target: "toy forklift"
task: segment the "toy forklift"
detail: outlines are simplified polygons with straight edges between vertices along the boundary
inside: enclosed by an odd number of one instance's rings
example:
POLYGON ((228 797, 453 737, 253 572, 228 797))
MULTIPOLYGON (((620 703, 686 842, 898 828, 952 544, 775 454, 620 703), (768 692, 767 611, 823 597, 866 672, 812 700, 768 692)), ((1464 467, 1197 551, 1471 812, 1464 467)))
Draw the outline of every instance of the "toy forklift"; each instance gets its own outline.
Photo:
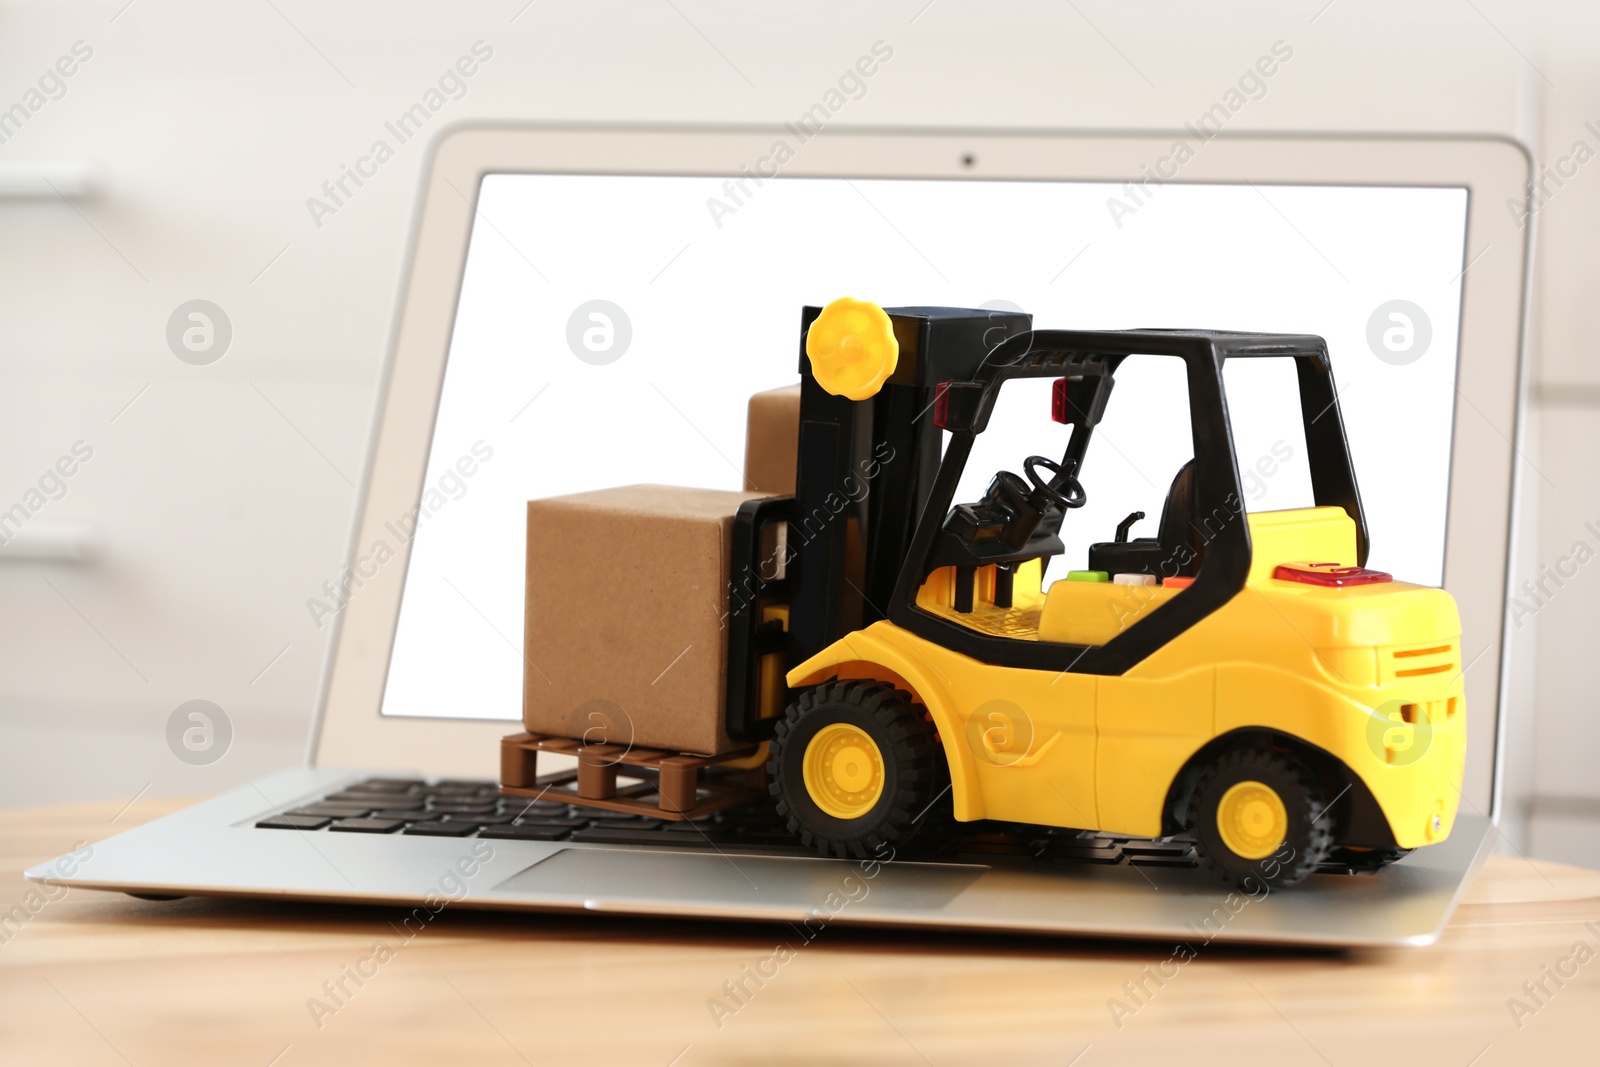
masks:
MULTIPOLYGON (((795 494, 743 500, 731 520, 721 727, 726 753, 624 753, 618 757, 659 792, 654 808, 662 817, 693 817, 724 803, 771 802, 797 838, 826 855, 867 858, 908 839, 927 810, 946 805, 955 819, 1061 827, 1150 838, 1191 835, 1200 859, 1233 883, 1292 886, 1328 860, 1373 871, 1451 832, 1466 758, 1459 616, 1451 595, 1367 569, 1368 537, 1325 343, 1313 336, 1162 330, 1093 332, 1034 330, 1027 314, 944 308, 884 308, 847 298, 803 311, 795 494), (1133 354, 1177 357, 1188 382, 1194 457, 1175 473, 1154 537, 1127 537, 1136 513, 1064 578, 1044 586, 1045 563, 1063 553, 1062 523, 1088 499, 1079 477, 1121 364, 1133 354), (1226 360, 1293 359, 1315 506, 1246 514, 1222 379, 1226 360), (1051 418, 1071 428, 1063 455, 1024 457, 1021 474, 998 470, 979 501, 954 500, 970 455, 1009 382, 1051 378, 1051 418), (758 799, 715 767, 761 764, 765 745, 766 794, 758 799)), ((603 807, 644 810, 595 768, 620 748, 528 733, 506 739, 506 791, 537 796, 533 749, 579 754, 578 786, 559 795, 603 807)))

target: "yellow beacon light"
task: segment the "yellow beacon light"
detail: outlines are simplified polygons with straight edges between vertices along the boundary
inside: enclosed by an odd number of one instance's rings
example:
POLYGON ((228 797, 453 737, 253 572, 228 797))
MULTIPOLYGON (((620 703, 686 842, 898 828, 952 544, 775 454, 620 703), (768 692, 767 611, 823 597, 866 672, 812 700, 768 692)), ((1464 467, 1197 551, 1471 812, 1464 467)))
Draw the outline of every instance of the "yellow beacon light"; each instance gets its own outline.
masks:
POLYGON ((889 316, 876 304, 843 296, 829 303, 811 325, 806 337, 806 351, 815 379, 827 392, 859 401, 873 397, 898 366, 898 346, 889 316))

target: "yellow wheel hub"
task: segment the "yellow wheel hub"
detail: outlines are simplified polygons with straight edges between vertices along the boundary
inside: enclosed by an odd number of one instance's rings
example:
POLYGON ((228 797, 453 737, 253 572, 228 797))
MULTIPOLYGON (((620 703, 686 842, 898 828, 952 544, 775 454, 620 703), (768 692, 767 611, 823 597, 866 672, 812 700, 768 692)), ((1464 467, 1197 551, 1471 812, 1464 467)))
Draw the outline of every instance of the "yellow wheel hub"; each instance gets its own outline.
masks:
POLYGON ((815 380, 829 393, 858 401, 873 397, 895 371, 898 361, 898 347, 891 320, 882 308, 872 303, 845 297, 830 302, 812 323, 806 335, 806 351, 815 380))
POLYGON ((1239 857, 1249 860, 1264 859, 1273 854, 1286 838, 1289 826, 1287 810, 1281 798, 1271 787, 1258 781, 1249 780, 1236 783, 1226 791, 1219 802, 1216 815, 1217 827, 1224 844, 1239 857))
POLYGON ((809 797, 826 815, 843 820, 858 818, 872 809, 881 797, 885 783, 885 772, 881 751, 873 740, 863 729, 847 723, 833 723, 820 730, 807 745, 802 762, 803 778, 809 797))

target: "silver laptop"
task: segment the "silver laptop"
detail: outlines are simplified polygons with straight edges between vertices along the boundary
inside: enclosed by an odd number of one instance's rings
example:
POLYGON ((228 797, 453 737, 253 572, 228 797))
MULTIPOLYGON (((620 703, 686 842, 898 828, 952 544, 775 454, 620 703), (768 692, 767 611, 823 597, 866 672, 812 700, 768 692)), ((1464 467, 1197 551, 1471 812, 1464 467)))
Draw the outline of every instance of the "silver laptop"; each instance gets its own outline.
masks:
MULTIPOLYGON (((205 895, 471 908, 851 924, 1338 946, 1425 944, 1437 938, 1470 874, 1495 842, 1507 689, 1507 577, 1518 477, 1527 235, 1502 205, 1526 188, 1528 156, 1502 139, 985 132, 497 126, 453 129, 438 139, 424 180, 346 575, 322 608, 336 632, 307 763, 31 869, 32 880, 160 898, 205 895), (688 824, 497 795, 500 738, 521 728, 524 518, 529 499, 643 482, 739 490, 748 396, 795 381, 800 310, 848 294, 883 304, 1025 310, 1039 329, 1208 328, 1322 335, 1328 342, 1371 535, 1371 566, 1452 591, 1461 608, 1470 748, 1460 813, 1451 836, 1376 874, 1329 868, 1284 892, 1241 894, 1198 866, 1190 844, 941 821, 923 847, 880 864, 822 858, 788 839, 763 801, 688 824)), ((1100 539, 1131 504, 1158 508, 1163 490, 1141 474, 1141 438, 1106 435, 1128 470, 1106 478, 1105 516, 1079 524, 1100 539)), ((1250 510, 1293 506, 1304 479, 1276 460, 1240 472, 1250 510)), ((1282 457, 1272 419, 1238 419, 1239 456, 1282 457)))

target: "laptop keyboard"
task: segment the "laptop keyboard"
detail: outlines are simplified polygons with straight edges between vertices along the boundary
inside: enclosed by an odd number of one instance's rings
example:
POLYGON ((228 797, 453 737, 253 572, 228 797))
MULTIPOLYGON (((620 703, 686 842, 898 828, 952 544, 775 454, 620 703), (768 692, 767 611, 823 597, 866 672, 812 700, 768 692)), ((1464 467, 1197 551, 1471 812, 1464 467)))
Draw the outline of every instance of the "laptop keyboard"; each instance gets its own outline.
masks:
MULTIPOLYGON (((256 821, 256 828, 310 832, 383 834, 727 850, 754 850, 802 855, 815 855, 788 832, 769 803, 756 803, 689 820, 666 820, 551 801, 501 795, 496 782, 377 777, 342 788, 315 801, 256 821)), ((1194 868, 1200 865, 1191 843, 1182 837, 1154 840, 1074 830, 985 821, 959 823, 946 813, 928 812, 911 839, 895 850, 897 859, 1000 865, 1070 864, 1074 865, 1194 868)), ((1319 873, 1352 875, 1373 873, 1334 856, 1319 868, 1319 873)))
MULTIPOLYGON (((721 811, 693 820, 675 821, 499 794, 497 783, 377 777, 349 786, 309 803, 255 822, 261 829, 540 841, 675 848, 750 849, 806 855, 815 854, 789 833, 771 807, 763 803, 721 811)), ((1198 865, 1191 844, 1182 840, 1152 841, 1078 831, 988 822, 961 823, 931 812, 911 840, 896 851, 899 858, 988 864, 1076 864, 1190 868, 1198 865)))

